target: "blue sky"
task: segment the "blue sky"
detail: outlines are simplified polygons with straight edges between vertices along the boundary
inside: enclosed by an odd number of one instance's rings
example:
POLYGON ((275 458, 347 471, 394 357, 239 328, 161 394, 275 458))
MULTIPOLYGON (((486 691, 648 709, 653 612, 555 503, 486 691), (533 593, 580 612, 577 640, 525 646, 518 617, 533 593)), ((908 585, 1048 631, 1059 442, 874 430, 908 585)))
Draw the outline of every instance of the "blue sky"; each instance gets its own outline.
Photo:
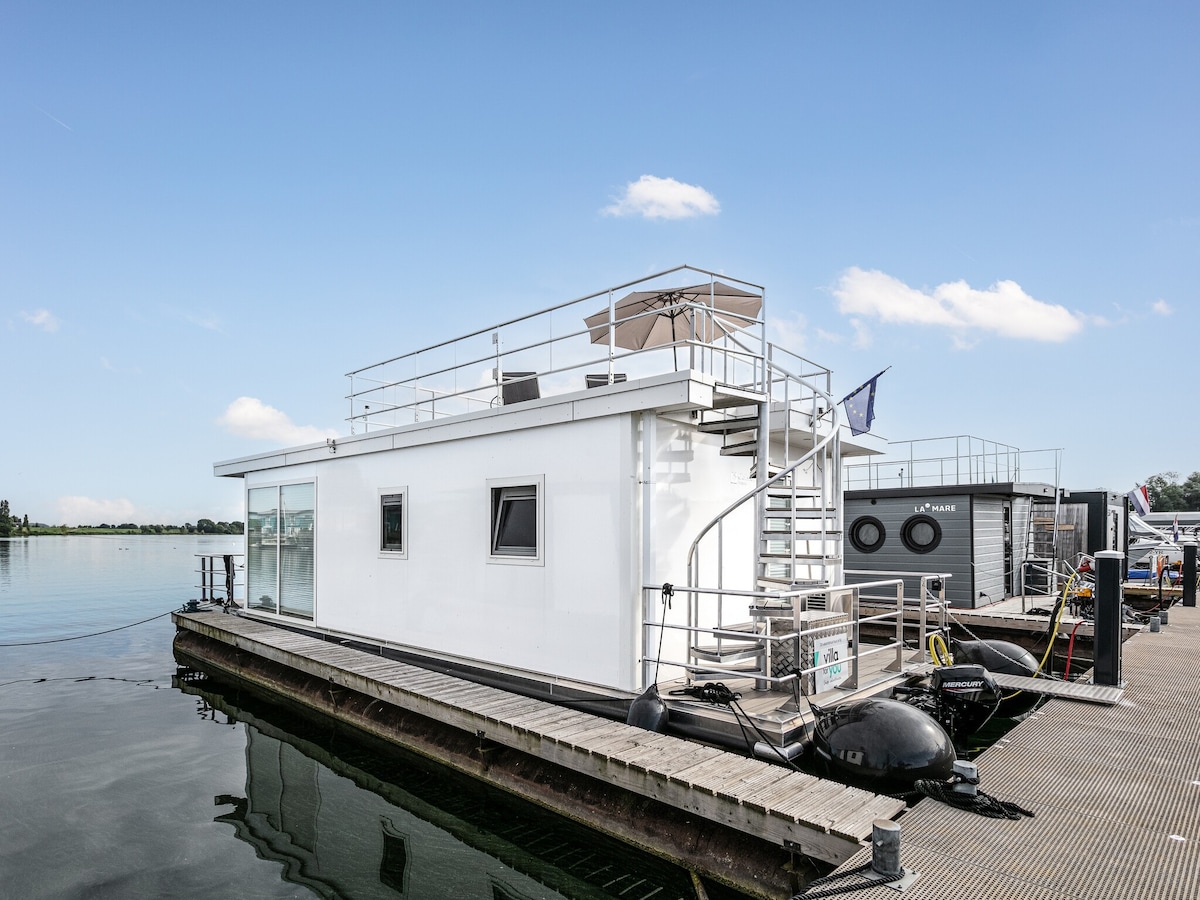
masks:
POLYGON ((0 496, 36 521, 73 523, 241 518, 240 482, 213 478, 211 463, 347 430, 345 371, 683 262, 767 285, 772 333, 835 372, 835 390, 846 393, 881 369, 874 431, 894 441, 965 433, 1027 449, 1063 448, 1063 485, 1126 491, 1153 473, 1200 470, 1192 395, 1200 258, 1200 29, 1193 5, 1112 3, 604 3, 105 4, 8 1, 0 13, 0 321, 6 384, 1 397, 0 496))

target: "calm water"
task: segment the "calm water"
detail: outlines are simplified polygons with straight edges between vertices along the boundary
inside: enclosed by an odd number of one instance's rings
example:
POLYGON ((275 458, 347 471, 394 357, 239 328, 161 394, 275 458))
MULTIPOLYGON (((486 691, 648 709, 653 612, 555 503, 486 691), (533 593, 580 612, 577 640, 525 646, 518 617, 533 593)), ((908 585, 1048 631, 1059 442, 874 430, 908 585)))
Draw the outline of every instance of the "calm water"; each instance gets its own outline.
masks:
POLYGON ((326 722, 302 720, 195 675, 176 676, 169 611, 197 594, 196 553, 240 552, 240 538, 160 536, 64 536, 0 541, 0 707, 0 896, 19 898, 237 897, 244 898, 340 897, 529 900, 533 898, 678 898, 692 895, 685 873, 395 750, 359 743, 326 722), (19 646, 101 631, 157 616, 150 622, 88 639, 19 646))

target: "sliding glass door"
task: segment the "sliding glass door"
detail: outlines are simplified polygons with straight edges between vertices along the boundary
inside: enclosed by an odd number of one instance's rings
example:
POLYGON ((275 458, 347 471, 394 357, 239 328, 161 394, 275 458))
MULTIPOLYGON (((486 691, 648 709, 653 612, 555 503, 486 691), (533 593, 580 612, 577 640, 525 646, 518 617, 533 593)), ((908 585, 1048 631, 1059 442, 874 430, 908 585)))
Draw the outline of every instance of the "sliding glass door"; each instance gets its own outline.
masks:
POLYGON ((314 616, 315 578, 315 482, 250 488, 247 495, 247 594, 249 608, 312 620, 314 616))

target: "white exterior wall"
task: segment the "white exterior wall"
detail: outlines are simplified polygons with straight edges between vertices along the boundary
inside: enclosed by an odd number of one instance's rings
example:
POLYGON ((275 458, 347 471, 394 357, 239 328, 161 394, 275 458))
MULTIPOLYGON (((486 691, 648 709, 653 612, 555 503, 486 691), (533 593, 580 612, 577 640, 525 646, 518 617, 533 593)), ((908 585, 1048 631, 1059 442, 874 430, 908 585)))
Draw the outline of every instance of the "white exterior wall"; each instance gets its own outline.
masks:
MULTIPOLYGON (((671 418, 659 417, 657 427, 654 515, 655 566, 647 584, 668 581, 678 585, 687 584, 687 551, 699 531, 724 509, 755 486, 750 476, 751 458, 720 455, 721 435, 701 433, 692 426, 671 418)), ((724 547, 725 587, 752 589, 756 559, 753 537, 754 505, 750 502, 725 523, 724 547)), ((699 583, 716 587, 716 536, 714 531, 702 547, 699 583)))
POLYGON ((640 495, 634 415, 617 415, 352 456, 329 456, 328 460, 246 474, 246 488, 313 477, 316 482, 316 626, 475 661, 629 690, 636 688, 640 614, 640 495), (540 564, 497 562, 489 559, 491 519, 489 479, 529 477, 543 480, 544 545, 540 564), (407 487, 408 558, 380 557, 380 490, 407 487))
MULTIPOLYGON (((652 563, 647 570, 646 584, 687 585, 687 553, 698 533, 719 513, 754 487, 750 458, 720 456, 721 436, 697 431, 695 426, 674 418, 659 416, 656 423, 657 433, 654 474, 652 563)), ((754 506, 751 502, 727 519, 721 543, 724 569, 722 587, 749 591, 755 583, 755 571, 754 506)), ((715 528, 699 547, 696 581, 699 587, 717 588, 717 566, 718 540, 715 528)), ((662 660, 687 661, 687 634, 681 630, 667 629, 662 635, 662 660)), ((747 621, 749 603, 743 598, 725 598, 722 612, 724 625, 747 621)), ((666 613, 666 621, 673 625, 687 625, 688 595, 679 593, 666 613)), ((716 597, 704 596, 699 601, 701 624, 716 625, 716 597)), ((648 656, 658 656, 658 629, 647 629, 648 656)), ((659 596, 651 597, 650 621, 659 621, 664 612, 659 596)), ((661 666, 658 680, 681 676, 684 670, 661 666)))

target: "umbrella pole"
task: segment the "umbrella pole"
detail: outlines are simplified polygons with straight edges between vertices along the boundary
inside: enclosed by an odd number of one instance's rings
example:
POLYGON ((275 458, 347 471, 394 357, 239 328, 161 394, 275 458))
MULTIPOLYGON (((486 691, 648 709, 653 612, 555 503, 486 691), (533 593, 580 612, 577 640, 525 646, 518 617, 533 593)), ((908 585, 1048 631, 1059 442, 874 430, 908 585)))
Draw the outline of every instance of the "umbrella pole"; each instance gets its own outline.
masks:
POLYGON ((671 314, 672 336, 672 345, 674 365, 674 371, 678 371, 677 345, 676 328, 676 316, 671 314))

